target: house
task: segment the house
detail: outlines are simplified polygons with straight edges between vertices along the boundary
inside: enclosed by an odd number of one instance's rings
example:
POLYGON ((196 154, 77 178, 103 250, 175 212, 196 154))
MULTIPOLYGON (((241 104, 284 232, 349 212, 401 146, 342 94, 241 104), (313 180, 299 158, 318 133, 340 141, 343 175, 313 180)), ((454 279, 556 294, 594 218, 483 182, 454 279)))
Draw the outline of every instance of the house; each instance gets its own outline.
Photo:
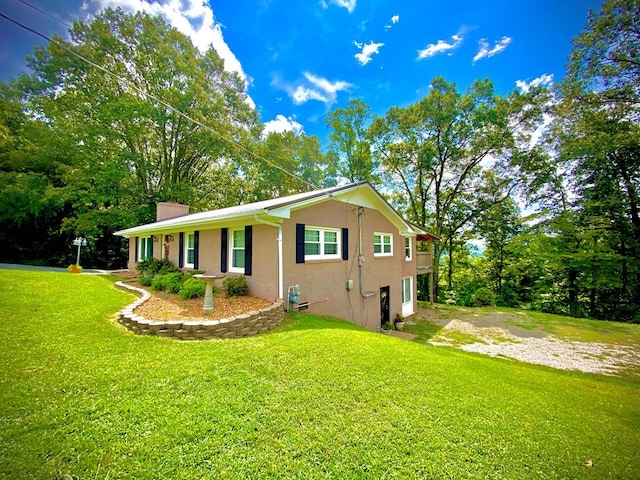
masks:
POLYGON ((130 238, 129 268, 133 270, 138 261, 151 257, 168 259, 184 270, 200 270, 209 275, 245 275, 251 295, 271 300, 283 299, 288 308, 307 309, 311 312, 343 318, 375 331, 386 321, 393 321, 398 314, 408 318, 417 310, 416 293, 417 275, 431 272, 431 242, 437 238, 404 220, 367 181, 238 206, 189 214, 187 206, 174 203, 158 203, 157 222, 119 231, 114 234, 130 238), (428 241, 428 252, 418 252, 417 241, 428 241))

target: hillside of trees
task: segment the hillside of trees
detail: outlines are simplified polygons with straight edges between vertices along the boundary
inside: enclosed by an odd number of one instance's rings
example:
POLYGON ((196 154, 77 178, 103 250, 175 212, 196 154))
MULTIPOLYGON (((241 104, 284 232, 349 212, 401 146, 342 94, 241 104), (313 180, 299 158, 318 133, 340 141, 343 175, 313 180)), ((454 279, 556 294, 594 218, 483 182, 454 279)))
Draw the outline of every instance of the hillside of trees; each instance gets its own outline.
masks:
POLYGON ((28 60, 30 73, 0 84, 0 262, 68 266, 75 236, 90 240, 82 255, 85 267, 120 268, 126 265, 127 243, 111 232, 154 220, 156 202, 171 200, 189 204, 192 211, 225 207, 353 181, 369 180, 405 218, 441 237, 434 250, 438 301, 464 305, 497 304, 600 319, 640 322, 640 4, 631 0, 607 0, 599 12, 591 12, 583 32, 575 38, 566 77, 552 88, 533 86, 501 96, 489 79, 479 79, 464 90, 443 78, 432 78, 429 94, 411 106, 390 108, 383 116, 372 115, 368 105, 356 97, 345 107, 330 111, 325 120, 330 132, 327 149, 317 137, 289 132, 263 135, 263 125, 246 97, 244 81, 226 69, 213 48, 200 53, 188 39, 160 18, 109 8, 88 24, 74 22, 69 42, 57 37, 45 47, 36 47, 28 60), (481 253, 469 245, 482 244, 481 253))

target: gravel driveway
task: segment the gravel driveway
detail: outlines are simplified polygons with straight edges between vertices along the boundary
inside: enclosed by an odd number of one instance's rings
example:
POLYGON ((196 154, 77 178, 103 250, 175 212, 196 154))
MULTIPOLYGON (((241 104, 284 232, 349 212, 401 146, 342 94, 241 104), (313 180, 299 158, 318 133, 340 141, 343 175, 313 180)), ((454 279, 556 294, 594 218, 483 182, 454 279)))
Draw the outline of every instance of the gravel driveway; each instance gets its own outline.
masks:
POLYGON ((490 315, 482 314, 459 315, 460 318, 438 318, 438 314, 429 309, 421 309, 416 319, 424 319, 443 327, 427 343, 434 345, 456 346, 466 351, 511 358, 528 363, 544 365, 565 370, 571 370, 608 375, 614 375, 629 367, 640 368, 640 351, 635 347, 610 343, 572 341, 558 338, 551 334, 538 330, 526 329, 508 322, 515 315, 498 312, 490 315), (472 343, 459 341, 460 334, 470 339, 474 337, 478 340, 472 343))

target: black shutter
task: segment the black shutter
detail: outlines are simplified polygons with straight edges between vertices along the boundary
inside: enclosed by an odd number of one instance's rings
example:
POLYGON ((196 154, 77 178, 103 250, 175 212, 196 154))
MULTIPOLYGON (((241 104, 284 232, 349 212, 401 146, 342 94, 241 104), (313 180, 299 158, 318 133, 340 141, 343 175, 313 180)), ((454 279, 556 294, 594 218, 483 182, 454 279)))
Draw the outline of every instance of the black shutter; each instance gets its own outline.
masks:
POLYGON ((148 242, 150 243, 149 254, 150 252, 150 258, 154 258, 154 247, 153 245, 156 238, 154 235, 153 235, 148 238, 148 242))
POLYGON ((179 235, 179 260, 178 264, 179 268, 183 268, 184 264, 184 232, 180 232, 179 235))
POLYGON ((135 252, 134 263, 137 263, 139 258, 139 237, 136 237, 134 238, 135 244, 134 248, 135 252))
POLYGON ((305 237, 304 239, 305 233, 305 224, 296 224, 296 263, 305 263, 305 237))
POLYGON ((227 273, 228 251, 228 228, 221 228, 221 266, 220 268, 222 273, 227 273))
POLYGON ((195 231, 194 234, 194 269, 198 269, 199 267, 199 231, 195 231))
POLYGON ((252 272, 252 227, 252 225, 245 226, 245 275, 251 276, 252 272))
POLYGON ((348 228, 342 228, 342 258, 343 260, 347 260, 349 259, 348 248, 349 250, 348 239, 348 228))

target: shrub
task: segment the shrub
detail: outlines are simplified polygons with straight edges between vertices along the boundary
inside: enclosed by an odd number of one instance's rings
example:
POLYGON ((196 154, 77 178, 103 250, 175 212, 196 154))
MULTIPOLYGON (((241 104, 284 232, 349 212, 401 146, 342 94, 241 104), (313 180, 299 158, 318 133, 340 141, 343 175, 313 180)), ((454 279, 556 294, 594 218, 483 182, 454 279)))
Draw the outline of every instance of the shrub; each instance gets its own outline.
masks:
POLYGON ((459 301, 459 296, 457 291, 453 290, 448 290, 444 292, 445 299, 444 302, 445 303, 449 305, 456 305, 459 301))
POLYGON ((158 290, 163 290, 172 293, 178 293, 182 286, 183 274, 179 272, 173 272, 175 273, 160 274, 156 276, 152 283, 152 288, 158 290))
POLYGON ((164 259, 156 260, 155 267, 155 274, 160 275, 172 273, 182 273, 180 269, 174 265, 171 261, 164 259))
POLYGON ((137 263, 137 269, 138 273, 152 277, 159 275, 176 272, 181 272, 171 261, 164 259, 149 258, 141 261, 137 263))
POLYGON ((139 283, 144 286, 151 286, 153 281, 153 278, 151 277, 142 277, 138 279, 138 281, 139 283))
MULTIPOLYGON (((199 279, 189 278, 183 283, 181 288, 179 294, 182 299, 190 299, 205 296, 205 281, 199 279)), ((217 292, 214 286, 214 296, 217 292)))
POLYGON ((248 292, 248 287, 245 276, 241 275, 242 276, 236 276, 226 277, 223 282, 223 288, 227 297, 233 297, 246 295, 248 292))
POLYGON ((150 269, 151 264, 154 259, 145 259, 136 263, 136 271, 138 274, 145 275, 151 275, 151 267, 150 269))
POLYGON ((480 306, 494 306, 496 303, 496 296, 494 292, 489 288, 485 287, 481 287, 473 293, 469 306, 475 307, 480 306))

